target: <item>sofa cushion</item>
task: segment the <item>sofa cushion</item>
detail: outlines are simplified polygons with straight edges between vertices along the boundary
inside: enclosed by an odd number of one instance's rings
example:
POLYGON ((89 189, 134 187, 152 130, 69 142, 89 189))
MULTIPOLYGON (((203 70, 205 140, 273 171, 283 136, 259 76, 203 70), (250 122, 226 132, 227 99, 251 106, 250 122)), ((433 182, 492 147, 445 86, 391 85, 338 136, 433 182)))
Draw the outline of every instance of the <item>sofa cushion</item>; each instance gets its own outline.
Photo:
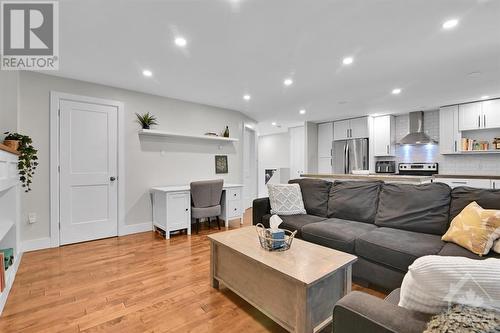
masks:
POLYGON ((358 237, 355 242, 355 253, 360 256, 372 261, 406 272, 409 266, 416 259, 422 256, 436 254, 440 251, 444 244, 438 235, 427 234, 396 229, 382 227, 358 237))
POLYGON ((381 227, 386 227, 431 234, 442 235, 447 231, 451 190, 448 185, 441 183, 432 183, 430 184, 417 185, 403 184, 383 184, 380 192, 379 199, 378 210, 375 220, 375 224, 381 227))
POLYGON ((327 216, 328 197, 332 183, 328 181, 317 179, 303 178, 305 179, 294 179, 289 181, 290 185, 296 183, 300 185, 303 200, 304 204, 307 214, 325 217, 327 216))
MULTIPOLYGON (((283 221, 279 226, 279 228, 288 230, 293 231, 297 230, 297 237, 302 237, 301 231, 302 227, 308 224, 318 222, 325 220, 325 218, 313 215, 303 214, 301 215, 290 215, 284 216, 280 215, 280 217, 283 221)), ((262 220, 264 225, 269 225, 269 220, 272 215, 268 214, 263 216, 262 220)))
POLYGON ((469 204, 475 200, 478 204, 485 209, 500 209, 500 190, 494 190, 482 189, 466 187, 457 187, 452 190, 451 195, 451 199, 449 219, 450 222, 469 204))
POLYGON ((382 182, 378 181, 335 181, 330 191, 328 206, 328 217, 371 223, 374 222, 377 211, 379 192, 382 182))
POLYGON ((354 253, 355 239, 359 236, 377 228, 375 225, 366 223, 333 218, 318 222, 305 225, 302 229, 302 238, 308 241, 338 250, 350 253, 354 253))
POLYGON ((438 255, 445 256, 453 256, 466 257, 472 259, 477 259, 479 260, 488 258, 492 257, 493 258, 500 258, 500 254, 495 253, 491 251, 490 251, 488 255, 484 256, 480 256, 456 244, 452 243, 446 242, 442 249, 438 253, 438 255))

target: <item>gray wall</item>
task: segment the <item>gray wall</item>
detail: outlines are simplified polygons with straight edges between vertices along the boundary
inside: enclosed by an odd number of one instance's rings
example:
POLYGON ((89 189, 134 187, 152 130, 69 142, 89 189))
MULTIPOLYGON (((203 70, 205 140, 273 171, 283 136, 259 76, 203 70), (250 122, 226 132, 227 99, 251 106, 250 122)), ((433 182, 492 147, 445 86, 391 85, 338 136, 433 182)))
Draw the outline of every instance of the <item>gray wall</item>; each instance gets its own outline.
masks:
MULTIPOLYGON (((483 175, 500 175, 500 155, 496 154, 460 155, 441 155, 439 152, 439 145, 407 146, 399 146, 398 144, 395 159, 397 163, 404 162, 438 162, 441 174, 483 175)), ((424 113, 424 131, 435 140, 439 141, 439 110, 434 111, 428 111, 424 113)), ((396 140, 398 141, 408 133, 409 119, 408 114, 396 116, 396 140)), ((378 160, 389 160, 386 158, 378 158, 378 160)))
POLYGON ((19 72, 15 71, 0 71, 0 141, 6 136, 3 133, 7 131, 17 131, 18 119, 17 121, 18 113, 17 111, 18 107, 18 94, 19 72))
POLYGON ((254 124, 253 120, 236 111, 151 95, 91 83, 23 71, 20 75, 20 89, 19 130, 32 136, 34 143, 39 150, 40 165, 34 178, 33 191, 22 196, 21 240, 30 240, 49 237, 49 101, 50 91, 54 91, 121 101, 125 103, 125 164, 126 180, 125 199, 126 213, 125 220, 128 225, 143 223, 151 221, 151 206, 149 194, 149 187, 174 184, 186 184, 193 180, 221 177, 227 182, 242 182, 242 141, 220 148, 217 144, 211 143, 179 141, 175 142, 158 139, 141 139, 138 134, 139 125, 135 123, 135 113, 151 112, 157 116, 160 124, 157 129, 167 130, 189 134, 203 134, 208 131, 222 131, 227 124, 232 136, 241 139, 243 122, 254 124), (229 174, 220 176, 215 174, 214 154, 228 154, 229 174), (36 212, 39 222, 30 225, 26 222, 28 212, 36 212))

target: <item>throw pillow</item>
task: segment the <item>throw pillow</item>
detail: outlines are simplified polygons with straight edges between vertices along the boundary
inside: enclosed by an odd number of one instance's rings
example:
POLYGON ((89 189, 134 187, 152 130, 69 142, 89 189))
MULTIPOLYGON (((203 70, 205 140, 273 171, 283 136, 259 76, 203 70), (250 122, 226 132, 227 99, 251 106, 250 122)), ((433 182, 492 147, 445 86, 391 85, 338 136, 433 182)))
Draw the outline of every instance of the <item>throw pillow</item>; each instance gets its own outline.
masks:
POLYGON ((491 309, 500 310, 500 283, 497 282, 500 275, 500 259, 490 258, 483 260, 476 260, 463 257, 450 257, 433 255, 417 258, 410 267, 404 278, 401 287, 399 306, 418 312, 433 314, 439 313, 454 304, 461 304, 491 309))
POLYGON ((443 235, 442 240, 455 243, 479 255, 484 255, 488 253, 493 245, 493 242, 500 237, 500 210, 487 210, 482 208, 474 201, 464 208, 461 213, 456 216, 452 221, 448 231, 443 235))
POLYGON ((500 332, 500 312, 476 307, 458 305, 454 305, 453 307, 437 315, 433 316, 428 324, 426 330, 422 333, 437 333, 460 332, 489 332, 491 333, 500 332))
POLYGON ((291 215, 306 214, 302 197, 300 186, 297 184, 268 184, 268 189, 271 208, 271 214, 286 215, 291 215))

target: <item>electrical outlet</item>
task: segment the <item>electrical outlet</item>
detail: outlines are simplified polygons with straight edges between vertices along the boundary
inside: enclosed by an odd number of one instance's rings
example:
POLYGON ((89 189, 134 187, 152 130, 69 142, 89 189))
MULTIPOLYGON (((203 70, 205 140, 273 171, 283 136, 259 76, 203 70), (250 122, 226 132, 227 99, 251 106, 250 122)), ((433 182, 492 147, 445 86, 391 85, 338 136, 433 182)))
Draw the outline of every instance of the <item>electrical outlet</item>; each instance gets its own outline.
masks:
POLYGON ((36 223, 36 219, 37 219, 36 213, 29 213, 28 216, 28 220, 30 224, 36 223))

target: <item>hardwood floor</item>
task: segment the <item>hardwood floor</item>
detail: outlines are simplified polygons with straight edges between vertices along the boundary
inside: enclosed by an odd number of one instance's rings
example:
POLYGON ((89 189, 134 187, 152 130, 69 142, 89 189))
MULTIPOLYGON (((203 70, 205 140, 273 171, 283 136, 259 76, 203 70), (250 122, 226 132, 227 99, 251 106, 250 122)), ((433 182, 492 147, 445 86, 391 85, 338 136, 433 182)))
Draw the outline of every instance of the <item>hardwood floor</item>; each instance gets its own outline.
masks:
MULTIPOLYGON (((150 232, 89 242, 32 252, 24 254, 12 291, 0 320, 0 332, 182 332, 285 332, 282 328, 226 288, 218 291, 211 288, 209 282, 209 243, 206 235, 219 231, 214 227, 209 231, 205 225, 197 236, 177 235, 166 241, 155 233, 150 232)), ((366 291, 382 298, 384 294, 355 285, 353 289, 366 291)), ((251 224, 251 209, 245 213, 244 225, 251 224)), ((231 221, 230 228, 240 228, 238 221, 231 221)))

